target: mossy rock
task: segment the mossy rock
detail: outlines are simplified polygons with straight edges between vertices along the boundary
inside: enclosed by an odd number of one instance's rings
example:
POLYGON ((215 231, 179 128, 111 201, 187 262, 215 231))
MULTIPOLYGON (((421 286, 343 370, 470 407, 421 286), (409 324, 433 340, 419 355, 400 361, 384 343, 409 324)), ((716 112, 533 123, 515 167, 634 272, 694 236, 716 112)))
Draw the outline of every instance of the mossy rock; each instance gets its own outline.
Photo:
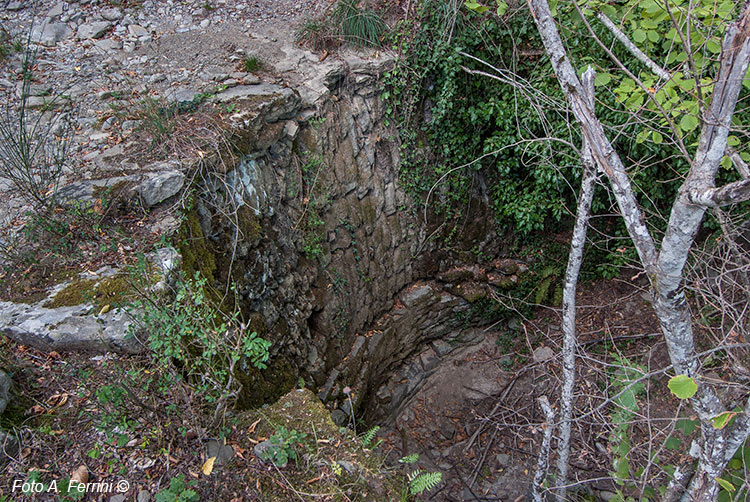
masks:
POLYGON ((127 274, 121 273, 99 280, 78 278, 57 293, 47 302, 43 306, 47 308, 54 308, 78 305, 92 301, 96 308, 100 309, 107 305, 118 305, 134 298, 137 294, 132 283, 132 279, 127 274))
POLYGON ((182 269, 186 277, 194 277, 195 273, 199 272, 202 277, 206 278, 209 284, 213 285, 215 280, 216 264, 214 253, 203 233, 198 215, 197 210, 193 209, 187 215, 178 231, 177 242, 177 246, 182 258, 182 269))
POLYGON ((255 408, 276 400, 295 386, 298 375, 292 364, 283 357, 272 358, 266 369, 260 370, 251 366, 247 371, 239 370, 236 376, 243 386, 238 398, 238 407, 242 409, 255 408))
POLYGON ((254 428, 255 441, 266 440, 283 427, 287 431, 295 431, 306 436, 293 447, 299 458, 280 469, 264 464, 268 468, 239 474, 247 477, 248 486, 260 488, 261 500, 269 502, 286 502, 294 499, 294 493, 303 492, 316 499, 334 501, 353 502, 402 500, 401 495, 405 486, 404 476, 387 466, 378 452, 364 448, 361 439, 350 430, 340 428, 333 423, 329 412, 315 394, 307 389, 295 389, 284 395, 275 403, 263 409, 249 411, 239 417, 239 428, 254 428))

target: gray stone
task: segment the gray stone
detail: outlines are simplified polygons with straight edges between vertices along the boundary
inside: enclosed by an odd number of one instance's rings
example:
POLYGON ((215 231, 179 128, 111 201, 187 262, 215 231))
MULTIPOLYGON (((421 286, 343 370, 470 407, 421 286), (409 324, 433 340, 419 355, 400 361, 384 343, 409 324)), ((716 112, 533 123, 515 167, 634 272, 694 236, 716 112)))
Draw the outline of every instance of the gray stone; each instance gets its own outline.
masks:
POLYGON ((147 207, 154 206, 175 195, 182 189, 185 179, 185 175, 179 171, 170 171, 160 173, 148 179, 139 185, 136 190, 139 194, 147 207))
POLYGON ((120 8, 114 7, 105 8, 100 11, 100 14, 105 20, 114 22, 117 21, 123 17, 123 14, 120 8))
POLYGON ((98 49, 103 52, 110 52, 116 50, 122 49, 122 42, 107 38, 105 39, 98 40, 94 42, 94 46, 98 49))
MULTIPOLYGON (((255 455, 259 458, 265 462, 271 462, 268 460, 264 457, 267 455, 266 451, 279 447, 274 445, 269 440, 265 440, 255 445, 253 450, 255 455)), ((276 465, 277 467, 282 468, 286 466, 287 462, 280 465, 276 465)))
POLYGON ((136 502, 150 502, 151 500, 151 493, 146 490, 142 490, 138 492, 138 493, 136 502))
MULTIPOLYGON (((121 177, 105 178, 97 180, 89 180, 73 183, 62 187, 58 192, 59 199, 63 202, 71 202, 76 201, 89 202, 93 202, 95 198, 95 192, 99 192, 115 185, 120 185, 124 182, 133 182, 139 179, 135 176, 128 176, 126 177, 121 177)), ((95 154, 89 160, 97 160, 102 154, 98 152, 94 152, 95 154)))
POLYGON ((168 102, 178 102, 192 101, 196 95, 197 91, 191 88, 183 87, 179 87, 173 90, 172 90, 166 94, 166 98, 168 102))
POLYGON ((110 496, 109 502, 126 502, 126 496, 122 494, 117 494, 111 497, 110 496))
POLYGON ((62 16, 62 15, 64 11, 64 2, 60 2, 56 4, 47 12, 47 17, 52 18, 56 18, 62 16))
POLYGON ((555 352, 550 348, 545 346, 541 346, 534 350, 533 354, 533 358, 534 362, 539 363, 547 361, 555 357, 555 352))
POLYGON ((146 37, 150 36, 150 32, 145 28, 137 24, 130 24, 128 27, 128 32, 131 36, 139 38, 142 37, 146 37))
POLYGON ((10 378, 4 371, 0 370, 0 415, 2 415, 10 401, 11 397, 12 380, 10 378))
POLYGON ((232 446, 224 443, 216 439, 209 439, 207 443, 207 458, 216 457, 214 464, 216 466, 226 465, 234 456, 235 452, 232 446))
POLYGON ((53 47, 59 42, 71 36, 73 32, 66 23, 46 23, 42 25, 34 27, 30 39, 48 47, 53 47))
POLYGON ((11 11, 17 11, 23 9, 25 6, 25 2, 15 1, 10 1, 5 7, 6 10, 11 11))
POLYGON ((497 455, 496 454, 496 458, 497 464, 501 467, 506 467, 510 465, 510 456, 506 454, 502 453, 497 455))
POLYGON ((346 426, 349 422, 349 416, 342 409, 336 409, 331 412, 331 418, 335 425, 342 427, 346 426))
POLYGON ((89 23, 80 25, 77 30, 77 35, 79 39, 94 39, 101 38, 107 30, 108 30, 112 27, 112 23, 105 21, 99 21, 97 22, 89 23))
POLYGON ((16 83, 16 96, 19 98, 23 97, 24 93, 29 97, 47 96, 51 93, 52 89, 51 85, 41 84, 28 84, 24 86, 23 82, 16 83))
POLYGON ((17 456, 19 451, 19 441, 17 437, 11 433, 6 431, 0 430, 0 467, 3 467, 9 461, 17 456))
POLYGON ((257 108, 264 112, 265 121, 269 123, 280 120, 292 118, 296 113, 301 102, 299 94, 292 89, 265 82, 257 85, 247 85, 237 86, 227 90, 215 96, 214 99, 221 103, 249 100, 256 101, 265 97, 268 103, 258 104, 257 108))
POLYGON ((46 308, 39 305, 19 304, 8 302, 0 302, 0 333, 22 344, 31 346, 44 351, 65 351, 86 350, 103 352, 112 351, 131 353, 141 352, 146 348, 136 338, 127 336, 128 330, 133 321, 131 316, 122 310, 114 309, 97 316, 91 304, 84 304, 67 307, 46 308))

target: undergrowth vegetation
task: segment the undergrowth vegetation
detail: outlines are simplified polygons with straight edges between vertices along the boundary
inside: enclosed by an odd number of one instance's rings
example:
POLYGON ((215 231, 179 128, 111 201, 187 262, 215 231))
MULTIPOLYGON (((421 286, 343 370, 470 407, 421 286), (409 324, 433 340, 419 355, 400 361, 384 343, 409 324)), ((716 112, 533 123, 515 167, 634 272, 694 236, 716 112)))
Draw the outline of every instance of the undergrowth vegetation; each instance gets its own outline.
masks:
MULTIPOLYGON (((441 236, 450 242, 451 228, 461 224, 470 192, 488 196, 500 233, 526 239, 535 232, 563 232, 570 223, 581 170, 577 150, 581 140, 579 132, 570 128, 570 119, 558 84, 550 68, 532 19, 524 5, 509 9, 503 16, 482 16, 467 9, 454 10, 448 3, 436 0, 424 0, 415 17, 395 29, 395 42, 399 55, 394 69, 385 77, 384 90, 388 114, 398 131, 401 147, 400 179, 403 186, 442 221, 451 222, 441 236)), ((631 95, 618 87, 615 91, 607 86, 613 77, 608 72, 597 80, 598 116, 612 127, 615 148, 647 161, 631 165, 630 176, 644 209, 655 217, 651 219, 657 230, 664 226, 667 207, 689 165, 675 153, 675 147, 655 135, 641 134, 650 127, 630 119, 631 95)), ((604 190, 598 193, 593 204, 595 232, 593 251, 598 277, 613 277, 623 264, 631 263, 635 257, 613 203, 604 190)), ((584 65, 605 59, 600 48, 585 41, 583 24, 573 13, 560 18, 576 57, 584 65)), ((612 42, 612 35, 604 29, 595 27, 598 36, 625 62, 635 69, 643 66, 621 46, 612 42)), ((697 140, 697 131, 690 127, 683 132, 686 144, 697 140)), ((735 180, 737 175, 729 168, 721 170, 721 181, 735 180)), ((705 224, 708 230, 718 227, 713 219, 705 224)))
POLYGON ((339 0, 335 5, 331 13, 305 21, 297 32, 297 39, 316 50, 331 50, 343 44, 348 44, 356 46, 378 46, 382 44, 387 28, 386 24, 381 14, 369 6, 367 1, 351 0, 339 0))

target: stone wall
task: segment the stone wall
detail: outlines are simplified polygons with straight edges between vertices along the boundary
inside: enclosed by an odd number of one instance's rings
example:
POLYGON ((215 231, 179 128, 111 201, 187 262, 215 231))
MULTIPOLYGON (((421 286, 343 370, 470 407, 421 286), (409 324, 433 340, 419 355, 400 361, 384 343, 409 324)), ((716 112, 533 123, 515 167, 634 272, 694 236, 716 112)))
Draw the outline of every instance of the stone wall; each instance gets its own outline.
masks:
MULTIPOLYGON (((367 61, 349 56, 341 66, 328 67, 324 80, 328 89, 318 93, 316 101, 288 99, 283 111, 257 114, 243 128, 249 147, 240 162, 222 180, 198 189, 199 193, 216 193, 228 185, 245 213, 234 219, 222 217, 207 203, 197 204, 201 227, 215 257, 217 286, 228 280, 227 270, 239 285, 246 314, 273 344, 273 352, 280 369, 256 375, 248 384, 248 403, 256 402, 249 395, 262 388, 278 394, 302 376, 326 401, 347 407, 351 396, 356 407, 371 416, 386 418, 417 390, 430 368, 417 371, 414 364, 424 350, 446 351, 444 343, 460 344, 462 329, 469 324, 459 316, 469 310, 472 303, 487 296, 490 287, 512 285, 518 267, 509 271, 490 264, 486 270, 474 267, 455 273, 456 254, 440 251, 439 242, 426 240, 432 230, 398 182, 399 153, 394 131, 384 125, 384 105, 379 96, 379 78, 391 63, 387 60, 367 61), (408 386, 394 385, 406 371, 410 376, 408 386), (504 277, 498 283, 492 273, 504 277), (347 386, 354 394, 343 394, 347 386)), ((465 233, 476 238, 462 245, 496 257, 499 248, 488 209, 480 198, 472 204, 465 233)))

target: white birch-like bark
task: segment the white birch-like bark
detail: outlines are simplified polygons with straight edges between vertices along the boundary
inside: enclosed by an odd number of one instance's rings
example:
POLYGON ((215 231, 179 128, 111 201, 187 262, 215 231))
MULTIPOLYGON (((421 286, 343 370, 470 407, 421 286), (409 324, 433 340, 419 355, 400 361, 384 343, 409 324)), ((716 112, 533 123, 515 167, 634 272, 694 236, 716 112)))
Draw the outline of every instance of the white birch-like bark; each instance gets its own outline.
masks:
POLYGON ((548 399, 545 395, 538 398, 538 402, 545 415, 545 420, 543 437, 537 464, 537 467, 533 481, 531 492, 533 502, 542 502, 542 496, 539 489, 546 475, 548 464, 549 454, 551 447, 552 431, 553 433, 555 416, 548 399))
MULTIPOLYGON (((586 102, 582 87, 568 58, 546 0, 529 0, 530 7, 553 68, 585 138, 589 141, 594 159, 608 177, 627 229, 651 282, 653 306, 661 324, 672 363, 677 373, 698 377, 698 363, 689 309, 683 290, 683 270, 705 210, 691 199, 697 195, 709 193, 712 202, 744 197, 745 186, 740 182, 730 187, 714 188, 716 172, 727 147, 727 139, 741 84, 750 62, 750 11, 746 2, 737 22, 729 26, 723 43, 719 73, 713 90, 711 105, 704 118, 699 144, 689 173, 674 202, 668 226, 658 254, 646 226, 622 161, 605 135, 602 125, 586 102)), ((690 402, 701 422, 702 449, 696 472, 682 498, 682 502, 713 501, 718 493, 718 478, 729 460, 750 432, 750 402, 742 416, 723 430, 713 429, 711 418, 725 409, 710 384, 701 380, 696 394, 690 402)))
MULTIPOLYGON (((557 451, 557 482, 562 487, 557 490, 558 500, 565 500, 570 448, 570 441, 573 413, 575 378, 575 361, 577 349, 576 316, 576 296, 577 282, 583 257, 588 223, 596 180, 596 169, 587 139, 584 136, 581 150, 582 172, 582 182, 565 278, 563 294, 562 328, 564 337, 563 344, 563 383, 560 404, 560 430, 557 451)), ((594 87, 595 71, 590 67, 582 76, 582 84, 589 105, 593 110, 594 102, 594 87)))
POLYGON ((597 13, 597 17, 604 25, 626 48, 630 53, 640 61, 662 80, 670 80, 670 74, 664 69, 651 59, 632 42, 602 11, 597 13))

